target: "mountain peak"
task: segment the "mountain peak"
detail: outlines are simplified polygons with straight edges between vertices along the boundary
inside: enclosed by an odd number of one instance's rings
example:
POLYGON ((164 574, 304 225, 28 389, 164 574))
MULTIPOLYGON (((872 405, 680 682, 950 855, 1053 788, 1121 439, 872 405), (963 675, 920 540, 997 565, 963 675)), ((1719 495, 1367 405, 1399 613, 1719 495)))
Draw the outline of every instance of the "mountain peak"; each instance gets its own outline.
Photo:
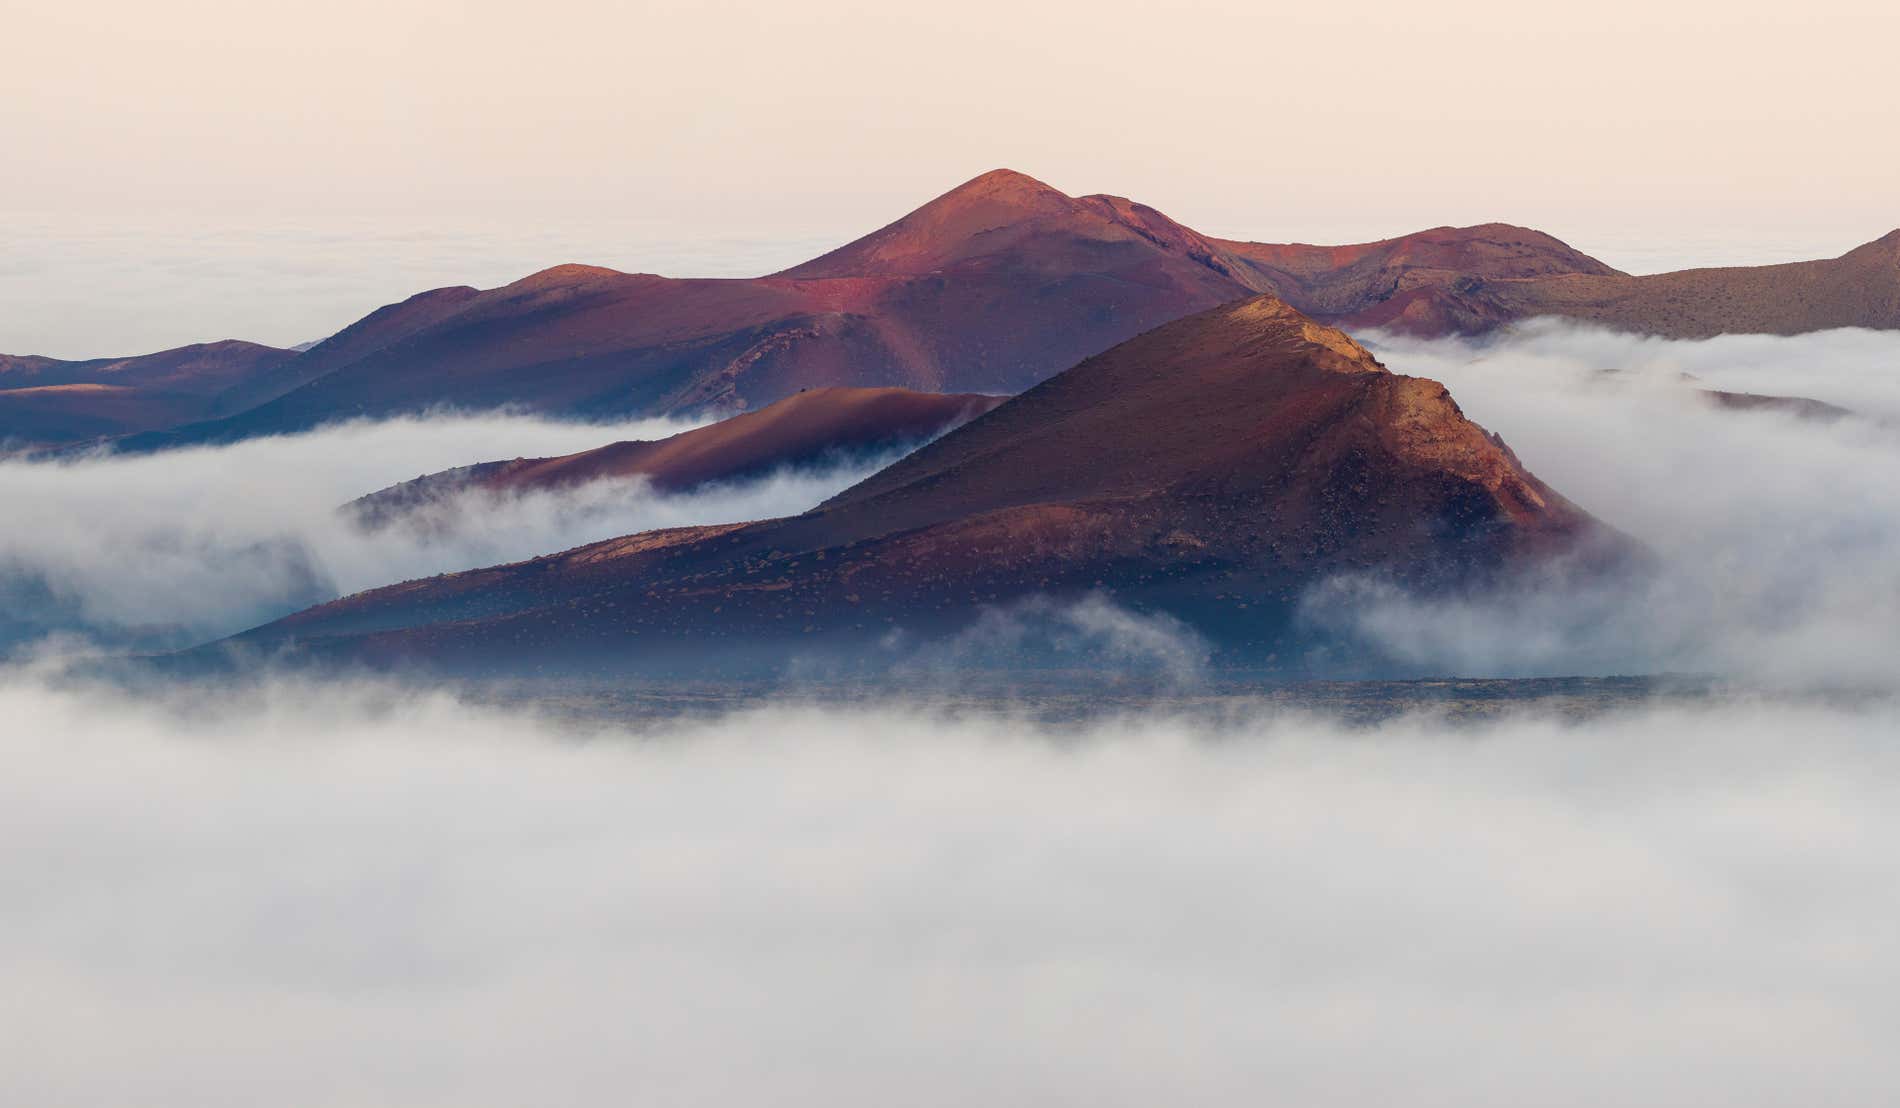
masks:
POLYGON ((1051 221, 1100 220, 1089 207, 1038 180, 1012 170, 996 169, 965 182, 879 230, 778 275, 796 279, 875 275, 919 275, 935 272, 970 258, 994 253, 1051 221))
POLYGON ((537 271, 513 283, 510 287, 519 288, 539 288, 582 283, 586 281, 634 276, 611 268, 577 263, 564 263, 537 271))
POLYGON ((986 197, 1002 198, 1015 197, 1030 199, 1051 194, 1058 196, 1066 195, 1043 182, 1026 174, 1007 168, 997 168, 979 175, 945 193, 940 199, 986 197))

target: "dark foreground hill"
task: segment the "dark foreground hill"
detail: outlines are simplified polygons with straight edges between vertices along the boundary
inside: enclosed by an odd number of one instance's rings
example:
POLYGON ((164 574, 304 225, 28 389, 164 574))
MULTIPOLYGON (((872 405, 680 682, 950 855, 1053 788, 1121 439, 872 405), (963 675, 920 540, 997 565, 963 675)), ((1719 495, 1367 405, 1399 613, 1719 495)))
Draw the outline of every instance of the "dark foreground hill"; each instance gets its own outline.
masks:
POLYGON ((775 472, 871 462, 914 447, 1000 405, 1006 398, 973 394, 931 394, 899 389, 824 388, 805 391, 759 410, 654 441, 625 441, 561 457, 485 462, 427 475, 362 497, 345 507, 363 524, 381 526, 472 489, 503 495, 563 489, 602 480, 640 478, 659 493, 683 493, 709 485, 757 478, 775 472))
POLYGON ((1625 541, 1526 472, 1503 443, 1467 420, 1439 383, 1391 374, 1349 338, 1264 295, 1165 325, 1085 362, 936 441, 801 517, 648 533, 510 565, 401 584, 338 600, 249 632, 217 647, 340 662, 525 673, 617 668, 701 672, 767 669, 814 656, 875 661, 896 644, 943 641, 991 610, 1036 597, 1058 601, 1100 594, 1129 610, 1175 618, 1233 661, 1268 664, 1302 643, 1295 612, 1304 590, 1329 574, 1369 571, 1420 589, 1449 588, 1551 558, 1616 556, 1625 541))

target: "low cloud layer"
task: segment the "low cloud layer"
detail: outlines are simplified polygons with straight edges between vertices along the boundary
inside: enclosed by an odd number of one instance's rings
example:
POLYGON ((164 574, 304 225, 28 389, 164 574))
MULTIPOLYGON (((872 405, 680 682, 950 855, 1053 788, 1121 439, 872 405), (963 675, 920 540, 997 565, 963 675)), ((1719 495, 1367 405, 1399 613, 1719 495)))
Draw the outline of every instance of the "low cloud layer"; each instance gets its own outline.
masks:
POLYGON ((660 496, 638 481, 598 482, 573 490, 500 496, 477 490, 435 507, 412 524, 367 531, 335 509, 357 496, 425 473, 488 459, 565 454, 622 439, 662 437, 686 425, 654 420, 602 426, 503 416, 445 416, 336 426, 301 435, 136 457, 108 456, 70 462, 0 461, 0 631, 0 649, 63 630, 124 647, 176 646, 227 634, 341 594, 407 579, 514 560, 651 528, 763 518, 802 511, 867 474, 874 464, 785 474, 686 495, 660 496))
POLYGON ((249 1105, 285 1096, 309 1106, 601 1103, 845 1105, 1010 1103, 1223 1105, 1269 1098, 1299 1105, 1889 1104, 1900 1088, 1890 1042, 1900 1006, 1896 711, 1757 703, 1631 711, 1572 726, 1530 716, 1457 732, 1424 717, 1350 731, 1314 718, 1239 710, 1214 723, 1158 713, 1051 732, 1003 715, 945 717, 920 708, 774 706, 701 722, 580 732, 422 691, 285 684, 209 699, 184 691, 135 699, 19 671, 0 674, 0 974, 7 982, 0 1102, 23 1104, 249 1105))
POLYGON ((1797 337, 1731 336, 1703 342, 1661 341, 1542 321, 1488 342, 1382 340, 1378 354, 1395 371, 1441 379, 1471 418, 1503 436, 1530 469, 1583 507, 1646 544, 1661 558, 1655 575, 1587 583, 1538 576, 1486 596, 1423 602, 1365 580, 1334 580, 1314 595, 1314 618, 1358 634, 1412 665, 1473 674, 1707 671, 1803 683, 1890 684, 1900 661, 1900 335, 1850 330, 1797 337), (1827 423, 1773 410, 1729 411, 1710 404, 1700 389, 1815 398, 1854 410, 1860 416, 1827 423))

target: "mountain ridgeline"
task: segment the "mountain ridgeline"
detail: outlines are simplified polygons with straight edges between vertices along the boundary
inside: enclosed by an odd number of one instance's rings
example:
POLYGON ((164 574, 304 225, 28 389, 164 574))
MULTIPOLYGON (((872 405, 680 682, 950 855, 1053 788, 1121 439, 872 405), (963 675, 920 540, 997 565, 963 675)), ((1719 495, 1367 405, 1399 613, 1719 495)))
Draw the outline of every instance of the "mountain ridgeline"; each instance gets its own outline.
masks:
POLYGON ((1260 295, 1164 325, 1091 358, 947 434, 813 510, 787 519, 644 533, 515 564, 390 586, 325 604, 205 649, 199 654, 502 673, 678 669, 702 674, 781 668, 793 659, 844 658, 871 665, 907 644, 953 641, 983 615, 1034 597, 1057 603, 1100 595, 1133 612, 1167 617, 1235 665, 1282 665, 1312 644, 1297 614, 1308 589, 1336 573, 1369 573, 1420 590, 1453 589, 1554 560, 1602 566, 1632 556, 1632 544, 1529 474, 1502 442, 1467 420, 1438 382, 1392 374, 1344 333, 1310 320, 1279 299, 1260 295))
POLYGON ((1554 315, 1665 337, 1701 337, 1726 332, 1796 333, 1834 327, 1900 328, 1900 231, 1832 260, 1630 277, 1538 231, 1502 224, 1442 228, 1351 246, 1276 245, 1210 238, 1134 201, 1107 195, 1071 197, 1020 173, 1000 169, 971 180, 878 231, 784 272, 752 279, 675 279, 581 265, 559 265, 498 289, 435 289, 376 312, 304 353, 276 352, 202 404, 176 406, 154 395, 149 411, 131 413, 120 396, 111 415, 89 420, 60 416, 46 399, 0 397, 0 438, 43 443, 116 436, 120 449, 152 449, 305 429, 340 419, 442 408, 483 409, 503 406, 587 418, 754 410, 812 387, 893 387, 936 392, 1015 394, 1094 354, 1170 320, 1265 292, 1316 320, 1349 330, 1380 328, 1422 335, 1476 334, 1536 315, 1554 315))
POLYGON ((909 450, 996 407, 1006 398, 973 394, 920 393, 901 389, 822 388, 804 391, 766 407, 654 441, 624 441, 561 457, 487 461, 423 476, 359 498, 345 508, 360 523, 373 529, 388 526, 440 505, 453 510, 456 498, 473 491, 498 496, 560 491, 599 481, 641 481, 656 494, 677 494, 794 471, 812 471, 876 463, 909 450))

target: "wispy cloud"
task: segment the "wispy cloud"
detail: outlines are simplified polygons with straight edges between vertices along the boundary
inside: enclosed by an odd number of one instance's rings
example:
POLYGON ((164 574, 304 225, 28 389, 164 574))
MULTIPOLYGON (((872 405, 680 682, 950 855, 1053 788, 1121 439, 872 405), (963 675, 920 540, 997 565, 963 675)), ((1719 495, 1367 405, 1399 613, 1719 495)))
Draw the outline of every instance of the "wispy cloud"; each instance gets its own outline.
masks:
POLYGON ((336 508, 357 496, 424 473, 487 459, 562 454, 621 439, 661 437, 685 426, 658 420, 612 425, 562 423, 526 417, 449 415, 329 427, 307 434, 135 457, 108 456, 65 462, 0 461, 0 595, 8 601, 0 621, 0 646, 56 630, 76 631, 128 646, 173 646, 235 631, 337 595, 402 580, 518 559, 656 527, 762 518, 800 512, 865 475, 875 463, 788 474, 666 497, 635 481, 599 482, 569 490, 501 496, 473 490, 402 526, 366 530, 336 508))

